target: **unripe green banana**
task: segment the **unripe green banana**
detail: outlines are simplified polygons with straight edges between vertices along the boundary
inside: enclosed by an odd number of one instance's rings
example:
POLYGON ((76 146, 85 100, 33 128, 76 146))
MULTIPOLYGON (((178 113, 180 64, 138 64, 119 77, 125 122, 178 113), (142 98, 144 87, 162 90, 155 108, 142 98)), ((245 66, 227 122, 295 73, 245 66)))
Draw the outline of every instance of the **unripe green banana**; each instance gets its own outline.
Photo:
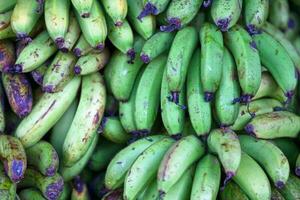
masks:
POLYGON ((93 2, 96 0, 71 0, 72 3, 75 9, 82 18, 89 18, 91 14, 92 10, 93 2))
POLYGON ((162 79, 167 59, 166 55, 161 55, 148 64, 143 73, 139 82, 138 88, 137 88, 135 101, 134 118, 137 130, 142 134, 146 134, 150 132, 155 121, 158 112, 159 106, 160 92, 162 79))
POLYGON ((187 78, 187 102, 190 119, 192 125, 198 136, 199 135, 207 135, 211 129, 212 119, 210 103, 205 101, 203 88, 201 82, 200 76, 201 72, 200 65, 200 57, 201 57, 199 48, 197 48, 194 53, 189 66, 187 78))
POLYGON ((300 130, 300 117, 296 115, 293 113, 286 111, 279 111, 277 112, 272 112, 263 114, 255 117, 245 126, 245 130, 248 134, 253 136, 257 138, 266 139, 272 139, 276 138, 285 137, 296 138, 300 130))
POLYGON ((191 195, 191 200, 197 200, 216 199, 217 197, 221 178, 221 168, 220 164, 218 160, 215 156, 208 154, 198 162, 197 167, 195 173, 192 190, 191 195))
POLYGON ((160 30, 164 32, 171 32, 175 30, 178 30, 184 27, 191 22, 198 12, 202 4, 203 0, 186 0, 183 2, 180 0, 172 0, 168 6, 167 10, 166 11, 166 15, 167 25, 160 26, 160 30))
POLYGON ((83 18, 79 15, 81 15, 78 11, 74 11, 76 16, 83 34, 87 42, 94 48, 100 50, 100 51, 104 49, 104 44, 107 34, 107 29, 106 22, 103 11, 100 4, 97 0, 93 0, 93 3, 90 12, 90 16, 87 18, 83 18))
POLYGON ((1 162, 0 167, 0 194, 2 199, 5 200, 15 200, 16 194, 16 184, 12 182, 8 176, 7 176, 3 166, 1 162))
MULTIPOLYGON (((9 38, 15 37, 15 34, 12 29, 10 21, 11 20, 11 16, 13 12, 12 10, 2 13, 0 13, 0 20, 2 23, 0 25, 0 38, 1 40, 9 38)), ((1 8, 3 7, 1 6, 0 6, 1 8)), ((2 4, 2 1, 1 2, 2 4)))
POLYGON ((223 61, 224 49, 223 38, 222 34, 215 25, 208 23, 204 23, 200 30, 199 36, 200 40, 201 50, 201 81, 205 95, 205 101, 209 102, 212 101, 214 94, 217 90, 220 84, 222 77, 222 71, 223 61))
POLYGON ((105 177, 105 187, 111 190, 121 187, 125 179, 125 176, 127 172, 139 155, 146 149, 151 145, 165 138, 165 136, 161 135, 155 135, 153 136, 149 136, 136 141, 133 143, 126 147, 118 153, 116 155, 111 161, 107 168, 106 174, 105 177))
POLYGON ((107 94, 107 99, 105 107, 105 116, 114 116, 118 115, 119 111, 119 100, 118 102, 112 94, 107 94))
POLYGON ((221 191, 220 199, 223 200, 229 200, 233 199, 238 200, 250 200, 244 192, 237 184, 232 181, 225 186, 225 187, 223 191, 221 191))
POLYGON ((26 116, 30 113, 32 109, 32 105, 33 101, 31 85, 25 74, 10 74, 2 73, 2 81, 8 101, 14 113, 15 113, 20 117, 22 118, 26 116))
POLYGON ((75 115, 72 123, 69 129, 64 142, 63 147, 63 160, 64 166, 69 167, 73 165, 85 154, 89 147, 92 142, 92 140, 97 133, 97 130, 100 124, 104 111, 106 99, 106 90, 104 86, 104 81, 102 76, 98 73, 94 73, 83 77, 82 81, 80 101, 75 115))
POLYGON ((107 63, 109 59, 110 55, 110 52, 107 50, 109 49, 104 49, 102 52, 92 51, 86 55, 79 58, 76 63, 73 69, 73 66, 72 69, 74 71, 75 75, 86 75, 97 72, 103 68, 107 63))
POLYGON ((240 17, 242 9, 243 0, 215 0, 212 2, 210 14, 214 22, 219 28, 222 32, 226 32, 237 23, 237 22, 240 17))
POLYGON ((137 158, 127 173, 125 178, 124 185, 124 199, 128 200, 132 200, 137 198, 138 194, 142 192, 146 187, 149 182, 156 176, 160 163, 168 149, 173 145, 175 141, 170 138, 164 138, 149 147, 141 154, 137 158))
MULTIPOLYGON (((112 90, 112 93, 118 101, 127 101, 129 98, 135 82, 135 80, 143 64, 140 59, 136 56, 132 62, 128 62, 128 57, 124 54, 119 51, 115 51, 112 56, 109 63, 105 68, 105 73, 104 71, 105 77, 108 87, 112 90), (110 77, 107 75, 110 74, 110 77)), ((145 41, 140 37, 136 35, 134 45, 134 51, 138 54, 140 53, 143 45, 145 41)))
POLYGON ((33 145, 39 141, 50 129, 59 119, 64 113, 68 108, 75 98, 80 85, 81 80, 79 76, 70 81, 63 90, 57 93, 52 93, 54 94, 47 93, 42 96, 40 100, 36 103, 31 112, 26 118, 24 118, 18 126, 15 132, 15 136, 19 138, 24 146, 25 147, 29 147, 33 145))
POLYGON ((51 63, 50 64, 50 60, 48 61, 47 61, 40 66, 34 70, 30 72, 31 76, 35 82, 36 83, 41 86, 42 86, 43 82, 44 76, 48 68, 51 63))
POLYGON ((271 196, 271 187, 267 176, 263 170, 250 156, 243 152, 242 151, 240 165, 235 176, 234 175, 233 179, 241 188, 251 200, 270 200, 271 196))
POLYGON ((271 0, 270 3, 269 17, 269 21, 273 24, 278 28, 284 29, 287 28, 288 24, 289 16, 290 11, 289 4, 288 0, 271 0))
POLYGON ((73 52, 76 57, 80 57, 85 55, 87 54, 93 49, 86 40, 83 34, 82 33, 78 40, 73 50, 73 52))
POLYGON ((98 139, 99 137, 97 133, 92 139, 91 143, 88 148, 87 150, 76 163, 69 167, 62 165, 61 166, 59 170, 63 178, 66 182, 71 180, 72 179, 76 176, 80 174, 86 166, 93 153, 98 141, 98 139))
POLYGON ((242 150, 250 156, 259 163, 269 176, 272 181, 275 185, 279 189, 283 188, 288 179, 290 171, 290 167, 287 159, 280 149, 272 143, 266 140, 259 140, 249 136, 243 135, 239 137, 242 150))
POLYGON ((294 90, 297 84, 297 74, 293 62, 285 48, 272 36, 264 32, 260 34, 254 35, 253 37, 257 47, 262 64, 266 67, 281 88, 284 92, 286 97, 289 99, 293 96, 294 90))
POLYGON ((43 83, 42 88, 43 86, 43 91, 47 93, 54 93, 60 91, 64 90, 63 89, 66 85, 72 79, 74 75, 73 68, 77 60, 77 58, 71 53, 64 53, 60 51, 56 54, 56 55, 47 69, 43 78, 43 83))
POLYGON ((238 116, 234 123, 230 128, 233 130, 243 130, 245 126, 249 123, 254 116, 257 116, 263 114, 272 112, 277 109, 279 109, 284 106, 278 101, 274 99, 268 98, 262 98, 264 99, 259 99, 251 102, 247 105, 241 105, 240 107, 238 116))
POLYGON ((26 188, 28 189, 24 189, 19 192, 19 196, 21 200, 45 200, 47 199, 43 197, 42 193, 38 190, 34 188, 26 188))
POLYGON ((289 178, 285 186, 280 190, 279 191, 286 200, 293 200, 300 199, 300 190, 299 192, 300 184, 300 179, 292 174, 290 174, 289 178))
POLYGON ((106 12, 113 21, 113 24, 116 26, 123 26, 125 21, 126 21, 127 11, 128 9, 127 0, 102 0, 101 2, 106 12))
POLYGON ((21 143, 17 138, 7 135, 0 135, 0 157, 4 167, 5 172, 12 182, 18 182, 23 178, 27 167, 27 163, 26 154, 24 149, 21 143))
POLYGON ((39 142, 29 148, 26 149, 26 152, 28 165, 33 167, 45 176, 54 176, 56 173, 58 169, 59 165, 59 158, 57 153, 51 144, 45 141, 39 141, 39 142))
POLYGON ((157 182, 155 177, 148 185, 144 192, 143 191, 143 196, 138 200, 155 200, 159 199, 159 194, 157 188, 157 182))
POLYGON ((145 63, 149 63, 158 56, 165 52, 166 51, 170 48, 173 40, 175 36, 175 33, 163 32, 157 32, 150 38, 146 41, 142 49, 142 51, 140 55, 141 60, 145 63))
POLYGON ((11 66, 14 64, 16 58, 14 45, 13 44, 10 40, 1 40, 0 43, 0 54, 1 58, 0 63, 0 71, 5 73, 6 72, 10 71, 11 66))
POLYGON ((127 16, 129 21, 131 22, 132 26, 139 35, 140 35, 146 40, 148 39, 154 34, 156 26, 156 21, 154 16, 150 15, 143 18, 142 20, 138 19, 139 14, 142 12, 143 8, 143 0, 127 0, 128 8, 128 12, 127 16))
POLYGON ((70 1, 68 0, 46 0, 45 3, 45 22, 47 30, 49 34, 53 41, 55 41, 57 47, 60 48, 64 42, 64 40, 69 24, 69 15, 70 1))
POLYGON ((300 174, 300 153, 298 153, 298 154, 295 167, 295 173, 299 178, 300 174))
POLYGON ((90 198, 89 191, 87 187, 87 184, 78 176, 73 180, 72 187, 72 191, 70 199, 73 200, 89 200, 90 198))
POLYGON ((263 27, 268 17, 269 13, 269 0, 244 0, 243 11, 243 15, 245 23, 246 26, 248 31, 250 34, 254 34, 258 33, 261 27, 263 27))
POLYGON ((173 186, 178 182, 186 170, 201 157, 204 153, 204 145, 196 136, 191 135, 182 138, 174 144, 170 148, 165 155, 160 165, 157 176, 158 186, 158 190, 161 195, 168 193, 173 186))
POLYGON ((169 89, 172 94, 172 98, 171 98, 173 102, 178 103, 180 93, 183 89, 187 74, 189 64, 193 53, 196 47, 198 38, 196 29, 193 27, 187 27, 179 31, 178 31, 173 41, 168 57, 166 67, 167 73, 168 85, 169 89), (187 37, 190 40, 186 40, 187 37))
POLYGON ((240 101, 244 103, 249 103, 252 97, 255 95, 259 88, 261 81, 261 66, 259 54, 255 43, 249 34, 241 26, 237 25, 233 27, 224 35, 225 39, 224 40, 226 45, 232 53, 236 63, 237 67, 239 81, 243 94, 240 101))
POLYGON ((34 169, 28 168, 26 171, 24 179, 18 184, 19 189, 20 188, 24 188, 33 187, 39 190, 42 194, 47 200, 54 200, 59 198, 63 190, 63 187, 64 183, 62 177, 57 173, 53 176, 50 177, 44 176, 40 173, 34 169))
POLYGON ((229 52, 225 47, 224 49, 223 65, 222 68, 223 68, 222 77, 220 84, 220 86, 216 93, 215 106, 215 110, 219 123, 221 127, 227 127, 233 125, 236 120, 238 116, 239 110, 240 105, 238 103, 234 103, 235 99, 239 99, 240 93, 239 83, 237 79, 236 68, 233 58, 229 52))
POLYGON ((17 0, 2 0, 0 3, 0 13, 3 13, 8 11, 14 8, 14 7, 17 2, 17 0))
POLYGON ((20 54, 17 59, 14 66, 12 67, 12 71, 18 73, 30 72, 41 65, 56 52, 57 49, 54 43, 46 31, 41 32, 36 38, 34 38, 32 42, 25 47, 20 54))
POLYGON ((127 142, 130 138, 130 134, 125 131, 118 117, 104 117, 99 128, 100 128, 100 133, 108 140, 112 142, 117 143, 123 144, 127 142))

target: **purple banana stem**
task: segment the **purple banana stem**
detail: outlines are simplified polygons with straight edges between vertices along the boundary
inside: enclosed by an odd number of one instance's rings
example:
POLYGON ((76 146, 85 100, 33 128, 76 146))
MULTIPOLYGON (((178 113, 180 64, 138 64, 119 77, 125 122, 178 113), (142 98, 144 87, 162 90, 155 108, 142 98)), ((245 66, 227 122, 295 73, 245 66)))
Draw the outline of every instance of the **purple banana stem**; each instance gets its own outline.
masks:
POLYGON ((244 104, 249 104, 250 103, 253 96, 254 95, 245 94, 240 97, 240 102, 244 104))
POLYGON ((213 0, 204 0, 202 5, 203 5, 204 8, 207 8, 211 6, 213 0))
POLYGON ((157 10, 156 6, 149 2, 147 2, 144 7, 143 9, 137 18, 141 21, 143 20, 141 19, 147 16, 152 14, 153 15, 157 15, 158 13, 158 8, 157 10))
POLYGON ((217 20, 216 24, 218 27, 222 32, 226 32, 228 31, 228 27, 230 22, 230 19, 228 18, 223 18, 225 19, 221 19, 217 20))
POLYGON ((260 31, 262 30, 259 30, 256 26, 252 24, 248 24, 246 27, 246 28, 248 32, 251 36, 259 34, 263 33, 260 31))
POLYGON ((299 178, 300 176, 300 167, 298 167, 300 166, 296 167, 295 172, 295 173, 299 178))
POLYGON ((106 46, 102 43, 99 44, 94 48, 100 51, 103 51, 105 47, 106 46))
POLYGON ((147 55, 143 53, 142 53, 140 57, 140 59, 141 59, 143 63, 147 64, 150 63, 150 57, 147 55))
POLYGON ((181 20, 178 18, 171 18, 169 19, 168 20, 168 25, 164 26, 160 26, 160 30, 163 32, 172 32, 176 30, 179 30, 181 27, 181 20))
POLYGON ((47 85, 42 88, 43 92, 48 93, 54 93, 54 89, 55 89, 53 85, 47 85))
POLYGON ((290 104, 294 95, 294 91, 291 90, 291 91, 286 92, 285 95, 287 98, 287 99, 284 104, 286 105, 290 104))
POLYGON ((90 17, 90 13, 84 13, 80 15, 82 16, 80 17, 85 18, 89 18, 90 17))
POLYGON ((128 63, 133 64, 133 60, 135 59, 136 54, 133 48, 131 49, 129 49, 126 54, 128 54, 126 55, 130 58, 129 59, 128 63))
POLYGON ((223 185, 221 189, 222 190, 224 190, 225 186, 228 184, 235 175, 235 173, 231 171, 227 171, 229 172, 226 172, 226 176, 224 180, 223 185))
POLYGON ((80 57, 82 52, 81 51, 79 48, 74 48, 73 52, 76 57, 80 57))
POLYGON ((80 66, 76 66, 75 65, 74 70, 75 75, 79 75, 81 72, 81 67, 80 66))
POLYGON ((256 137, 256 135, 254 130, 254 126, 251 124, 247 124, 244 129, 245 129, 246 133, 247 133, 251 136, 256 137))
POLYGON ((75 190, 79 193, 83 192, 84 188, 84 183, 81 179, 80 176, 76 176, 73 181, 73 186, 75 190))
POLYGON ((124 24, 123 23, 122 21, 119 21, 115 22, 115 24, 116 27, 120 27, 124 24))
POLYGON ((282 189, 284 186, 285 185, 283 181, 278 181, 275 183, 275 187, 279 189, 282 189))
POLYGON ((171 135, 171 139, 172 138, 177 141, 181 139, 182 138, 182 134, 180 132, 179 134, 171 135))
POLYGON ((180 103, 179 102, 179 92, 171 92, 171 96, 170 96, 169 100, 175 103, 176 104, 180 103))
POLYGON ((214 98, 214 93, 212 92, 205 92, 204 95, 204 100, 207 102, 211 102, 214 98))
POLYGON ((64 38, 60 37, 55 39, 55 43, 59 50, 60 49, 64 47, 64 42, 65 42, 64 38))
POLYGON ((45 195, 49 200, 54 200, 58 199, 63 190, 64 183, 63 179, 59 179, 57 182, 53 183, 48 186, 47 186, 46 190, 45 195))

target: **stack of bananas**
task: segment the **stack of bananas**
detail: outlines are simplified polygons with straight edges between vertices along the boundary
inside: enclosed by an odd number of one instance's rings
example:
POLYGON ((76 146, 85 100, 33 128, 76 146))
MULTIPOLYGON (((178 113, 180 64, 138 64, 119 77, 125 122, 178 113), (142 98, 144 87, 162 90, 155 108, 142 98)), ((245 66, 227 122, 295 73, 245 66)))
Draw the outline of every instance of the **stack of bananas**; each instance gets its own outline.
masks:
POLYGON ((300 200, 300 85, 298 80, 300 76, 300 0, 0 0, 0 102, 0 200, 86 200, 90 199, 117 200, 216 200, 300 200))

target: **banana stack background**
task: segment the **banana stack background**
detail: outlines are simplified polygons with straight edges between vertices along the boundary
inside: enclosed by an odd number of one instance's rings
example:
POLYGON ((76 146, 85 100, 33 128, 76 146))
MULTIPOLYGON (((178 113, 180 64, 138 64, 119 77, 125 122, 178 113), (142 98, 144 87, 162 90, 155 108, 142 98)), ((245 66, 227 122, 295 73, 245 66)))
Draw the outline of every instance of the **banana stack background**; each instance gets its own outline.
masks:
POLYGON ((0 200, 85 200, 92 199, 115 200, 215 200, 300 200, 300 83, 300 0, 91 0, 0 0, 0 102, 0 200))

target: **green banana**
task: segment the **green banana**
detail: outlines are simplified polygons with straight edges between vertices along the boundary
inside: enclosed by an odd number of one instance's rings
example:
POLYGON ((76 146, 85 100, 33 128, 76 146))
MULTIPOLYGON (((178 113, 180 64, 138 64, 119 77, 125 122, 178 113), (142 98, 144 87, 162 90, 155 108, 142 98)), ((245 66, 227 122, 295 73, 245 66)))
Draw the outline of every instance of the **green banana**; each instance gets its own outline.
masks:
POLYGON ((175 33, 163 32, 157 32, 150 38, 146 41, 143 47, 141 52, 140 57, 143 62, 147 64, 149 63, 158 56, 165 52, 166 51, 170 48, 173 40, 175 36, 175 33))
POLYGON ((249 103, 252 97, 255 95, 259 88, 261 81, 261 66, 259 53, 256 47, 256 44, 248 33, 241 26, 237 25, 226 32, 224 36, 225 43, 233 55, 237 66, 238 77, 243 94, 241 97, 240 101, 244 103, 249 103))
POLYGON ((139 200, 155 200, 159 199, 159 194, 157 188, 157 182, 155 177, 151 182, 152 183, 149 183, 141 199, 139 200))
POLYGON ((103 0, 101 1, 106 12, 113 21, 113 24, 116 26, 123 26, 126 19, 128 9, 127 0, 103 0))
POLYGON ((287 159, 280 149, 272 143, 266 140, 262 140, 256 139, 252 137, 244 135, 242 135, 239 137, 242 150, 250 156, 259 163, 269 176, 275 185, 279 189, 283 188, 287 181, 289 176, 290 171, 290 167, 287 159))
POLYGON ((15 200, 16 194, 16 184, 12 182, 6 174, 4 168, 2 164, 0 164, 0 194, 2 199, 5 200, 15 200))
POLYGON ((100 129, 100 133, 108 140, 112 142, 117 143, 123 144, 127 142, 130 138, 130 134, 125 131, 118 117, 104 117, 99 128, 100 129))
POLYGON ((73 52, 76 57, 80 57, 85 55, 87 54, 93 49, 86 40, 83 34, 82 33, 78 40, 73 50, 73 52))
POLYGON ((212 199, 216 199, 217 197, 218 192, 221 178, 221 168, 220 164, 218 160, 215 156, 208 154, 198 162, 196 169, 192 188, 191 197, 190 199, 193 200, 212 199))
POLYGON ((94 73, 83 77, 82 81, 80 101, 75 115, 71 125, 66 136, 63 146, 63 160, 64 166, 69 167, 73 165, 84 155, 91 143, 93 138, 97 134, 97 130, 100 124, 104 111, 105 104, 106 100, 106 90, 104 86, 104 81, 102 76, 98 73, 94 73))
POLYGON ((172 0, 168 6, 167 10, 166 11, 166 15, 167 25, 164 25, 160 26, 160 30, 164 32, 171 32, 175 30, 178 30, 184 27, 192 21, 193 19, 197 14, 202 4, 203 0, 186 0, 183 2, 180 0, 172 0))
POLYGON ((146 41, 148 39, 154 34, 156 26, 156 21, 154 16, 150 15, 143 18, 142 20, 138 19, 138 17, 140 13, 143 9, 143 0, 127 0, 128 8, 128 13, 127 15, 128 19, 137 33, 143 37, 146 41))
POLYGON ((286 111, 281 111, 277 112, 272 112, 263 114, 255 117, 245 126, 245 130, 248 134, 257 138, 266 139, 271 139, 283 137, 287 137, 296 138, 300 130, 300 117, 296 115, 293 113, 286 111))
POLYGON ((6 73, 4 72, 9 72, 11 67, 14 63, 16 58, 14 45, 13 44, 10 40, 1 40, 0 45, 0 53, 1 57, 0 64, 0 71, 6 73))
POLYGON ((90 198, 89 192, 87 186, 87 185, 78 175, 73 181, 72 187, 71 198, 69 199, 74 200, 89 200, 90 198))
POLYGON ((214 0, 212 3, 210 12, 212 19, 222 32, 227 32, 229 29, 235 25, 240 17, 242 9, 243 0, 214 0))
POLYGON ((265 98, 261 99, 255 100, 246 105, 241 105, 239 111, 238 116, 234 123, 230 128, 233 130, 243 130, 245 126, 249 123, 254 116, 257 116, 263 114, 272 112, 277 109, 279 109, 284 106, 278 101, 274 99, 268 98, 265 98))
POLYGON ((20 73, 29 72, 35 69, 41 65, 56 52, 57 49, 54 43, 49 36, 48 32, 46 31, 41 32, 35 39, 22 50, 16 61, 14 66, 12 68, 12 72, 20 73))
POLYGON ((201 72, 200 63, 200 50, 201 49, 197 48, 193 55, 188 71, 187 80, 187 100, 188 110, 190 118, 191 123, 197 135, 208 135, 211 128, 212 122, 212 117, 210 103, 205 101, 203 88, 201 82, 200 76, 201 72))
POLYGON ((54 93, 60 91, 62 91, 65 86, 73 77, 74 76, 73 69, 77 59, 76 58, 72 53, 64 53, 59 51, 55 56, 50 65, 47 69, 43 78, 43 83, 42 87, 44 92, 49 93, 54 93))
POLYGON ((2 81, 5 92, 9 103, 14 113, 15 113, 21 118, 25 117, 26 116, 31 112, 32 108, 33 101, 31 84, 30 84, 29 80, 25 74, 10 74, 2 73, 2 81))
POLYGON ((167 61, 166 67, 167 73, 168 85, 169 89, 172 94, 172 98, 171 98, 173 102, 178 103, 180 93, 184 86, 187 74, 189 64, 192 57, 192 52, 195 50, 197 42, 197 32, 195 28, 191 27, 187 27, 177 32, 170 49, 167 61), (187 41, 186 38, 190 38, 187 41))
POLYGON ((89 52, 87 55, 83 56, 80 57, 77 61, 73 69, 75 75, 85 75, 89 74, 94 73, 100 70, 106 65, 108 61, 110 56, 110 51, 109 53, 108 49, 104 49, 101 53, 94 51, 89 52))
POLYGON ((300 192, 299 190, 300 186, 300 182, 299 178, 295 176, 292 174, 290 174, 290 176, 285 186, 280 190, 279 191, 286 200, 295 200, 300 198, 300 192))
POLYGON ((40 191, 34 188, 26 188, 28 189, 24 189, 19 192, 19 196, 21 200, 46 200, 46 198, 44 198, 40 191))
POLYGON ((263 170, 250 156, 243 152, 242 151, 240 165, 235 176, 234 175, 233 180, 237 183, 250 199, 257 200, 270 200, 271 196, 271 187, 267 176, 263 170))
POLYGON ((200 30, 199 35, 201 47, 201 81, 205 95, 205 101, 209 102, 212 101, 214 94, 217 90, 220 84, 222 77, 222 71, 224 51, 223 37, 221 31, 214 25, 210 23, 204 23, 200 30))
POLYGON ((51 144, 45 141, 42 141, 42 140, 37 143, 29 148, 26 149, 26 152, 28 165, 33 167, 45 176, 54 176, 56 173, 58 169, 59 165, 59 158, 57 153, 51 144))
POLYGON ((124 183, 124 199, 129 200, 136 199, 139 193, 143 191, 146 187, 149 182, 156 176, 159 165, 164 156, 167 151, 175 142, 172 138, 165 138, 148 147, 142 154, 140 154, 130 168, 126 175, 124 183))
POLYGON ((2 0, 0 4, 0 13, 3 13, 8 11, 12 9, 13 7, 14 9, 14 7, 17 2, 17 0, 2 0))
POLYGON ((269 14, 269 0, 244 0, 243 11, 243 15, 246 27, 247 27, 247 31, 251 34, 255 34, 259 33, 261 27, 262 28, 264 26, 269 14))
POLYGON ((298 154, 295 167, 295 173, 299 178, 300 174, 300 153, 298 153, 298 154))
POLYGON ((269 17, 269 21, 277 27, 283 29, 287 28, 288 24, 289 16, 290 11, 289 4, 288 0, 271 0, 270 3, 269 17))
POLYGON ((238 116, 239 110, 239 104, 233 102, 240 96, 240 92, 239 83, 237 79, 236 68, 233 58, 229 52, 225 47, 224 50, 223 64, 222 69, 223 67, 222 78, 220 84, 220 86, 216 93, 215 104, 215 110, 219 123, 221 127, 227 127, 233 125, 236 120, 238 116))
POLYGON ((47 61, 40 66, 34 70, 30 72, 31 76, 35 82, 36 83, 41 86, 42 86, 43 82, 44 76, 50 64, 51 64, 50 61, 47 61))
POLYGON ((59 198, 63 190, 63 187, 64 183, 62 177, 57 173, 53 176, 50 177, 44 176, 40 173, 34 169, 28 168, 26 171, 24 179, 18 184, 18 188, 24 188, 33 187, 39 190, 46 199, 50 200, 59 198))
POLYGON ((173 186, 178 182, 186 170, 201 157, 204 153, 204 145, 196 136, 191 135, 182 138, 171 146, 165 155, 159 167, 157 176, 158 190, 161 196, 168 193, 173 186))
MULTIPOLYGON (((1 40, 9 38, 11 38, 15 37, 15 34, 12 29, 10 21, 11 20, 11 16, 13 12, 12 10, 2 13, 0 13, 0 20, 2 23, 0 25, 0 38, 1 40)), ((0 6, 1 9, 3 7, 1 6, 0 6)), ((2 4, 2 1, 1 2, 2 4)))
POLYGON ((143 5, 144 5, 143 9, 140 13, 138 17, 140 20, 145 17, 149 15, 158 15, 164 11, 165 11, 169 4, 170 0, 143 0, 143 5))
POLYGON ((105 176, 105 185, 107 189, 113 190, 119 188, 123 183, 125 179, 125 175, 139 155, 146 149, 151 145, 165 138, 165 136, 161 135, 155 135, 153 136, 149 136, 138 140, 132 143, 123 149, 118 153, 115 156, 111 161, 107 168, 105 176))
POLYGON ((45 3, 44 10, 45 8, 45 22, 47 30, 49 34, 53 41, 55 41, 57 47, 59 48, 63 45, 65 36, 69 25, 69 15, 70 1, 68 0, 46 0, 45 3))
POLYGON ((53 94, 47 93, 43 95, 33 108, 31 112, 28 116, 24 118, 18 126, 15 132, 15 136, 19 138, 24 146, 26 148, 31 146, 38 142, 59 119, 68 108, 75 98, 80 85, 81 79, 78 77, 70 81, 62 91, 53 94))
POLYGON ((91 14, 92 10, 93 2, 96 0, 71 0, 72 3, 75 9, 82 18, 89 18, 91 14))
POLYGON ((76 17, 86 41, 94 48, 100 50, 100 51, 104 49, 105 44, 104 44, 107 34, 107 28, 104 13, 99 2, 97 0, 93 0, 93 3, 90 12, 90 16, 87 18, 83 18, 79 15, 81 15, 77 10, 75 13, 76 17))
POLYGON ((118 115, 119 109, 119 103, 115 98, 113 95, 109 94, 107 94, 107 99, 105 107, 105 113, 104 111, 105 116, 114 116, 118 115))
POLYGON ((18 0, 13 10, 13 12, 11 18, 11 25, 13 30, 16 34, 17 38, 26 41, 31 41, 30 37, 29 36, 30 33, 33 29, 36 24, 43 13, 44 1, 30 0, 18 0))
POLYGON ((163 73, 167 59, 166 55, 161 55, 148 64, 141 77, 136 93, 134 113, 134 118, 137 130, 142 134, 146 134, 150 132, 155 121, 158 112, 159 106, 160 91, 163 73))
POLYGON ((247 196, 237 184, 232 181, 226 185, 224 190, 221 192, 220 199, 223 200, 229 200, 233 199, 238 200, 249 200, 249 198, 247 196))
POLYGON ((240 145, 238 136, 232 130, 228 129, 215 129, 210 132, 210 133, 207 140, 208 147, 211 152, 217 154, 226 174, 226 177, 224 181, 224 185, 233 178, 236 174, 240 164, 241 160, 241 147, 240 145))
POLYGON ((284 92, 286 97, 291 100, 295 88, 297 84, 297 74, 295 69, 294 64, 285 48, 274 38, 270 35, 264 32, 260 34, 254 35, 253 37, 261 59, 262 64, 269 70, 273 77, 284 92))
POLYGON ((0 157, 4 167, 5 172, 12 182, 19 182, 24 176, 27 166, 27 160, 25 151, 21 143, 17 138, 7 135, 0 135, 0 157))

